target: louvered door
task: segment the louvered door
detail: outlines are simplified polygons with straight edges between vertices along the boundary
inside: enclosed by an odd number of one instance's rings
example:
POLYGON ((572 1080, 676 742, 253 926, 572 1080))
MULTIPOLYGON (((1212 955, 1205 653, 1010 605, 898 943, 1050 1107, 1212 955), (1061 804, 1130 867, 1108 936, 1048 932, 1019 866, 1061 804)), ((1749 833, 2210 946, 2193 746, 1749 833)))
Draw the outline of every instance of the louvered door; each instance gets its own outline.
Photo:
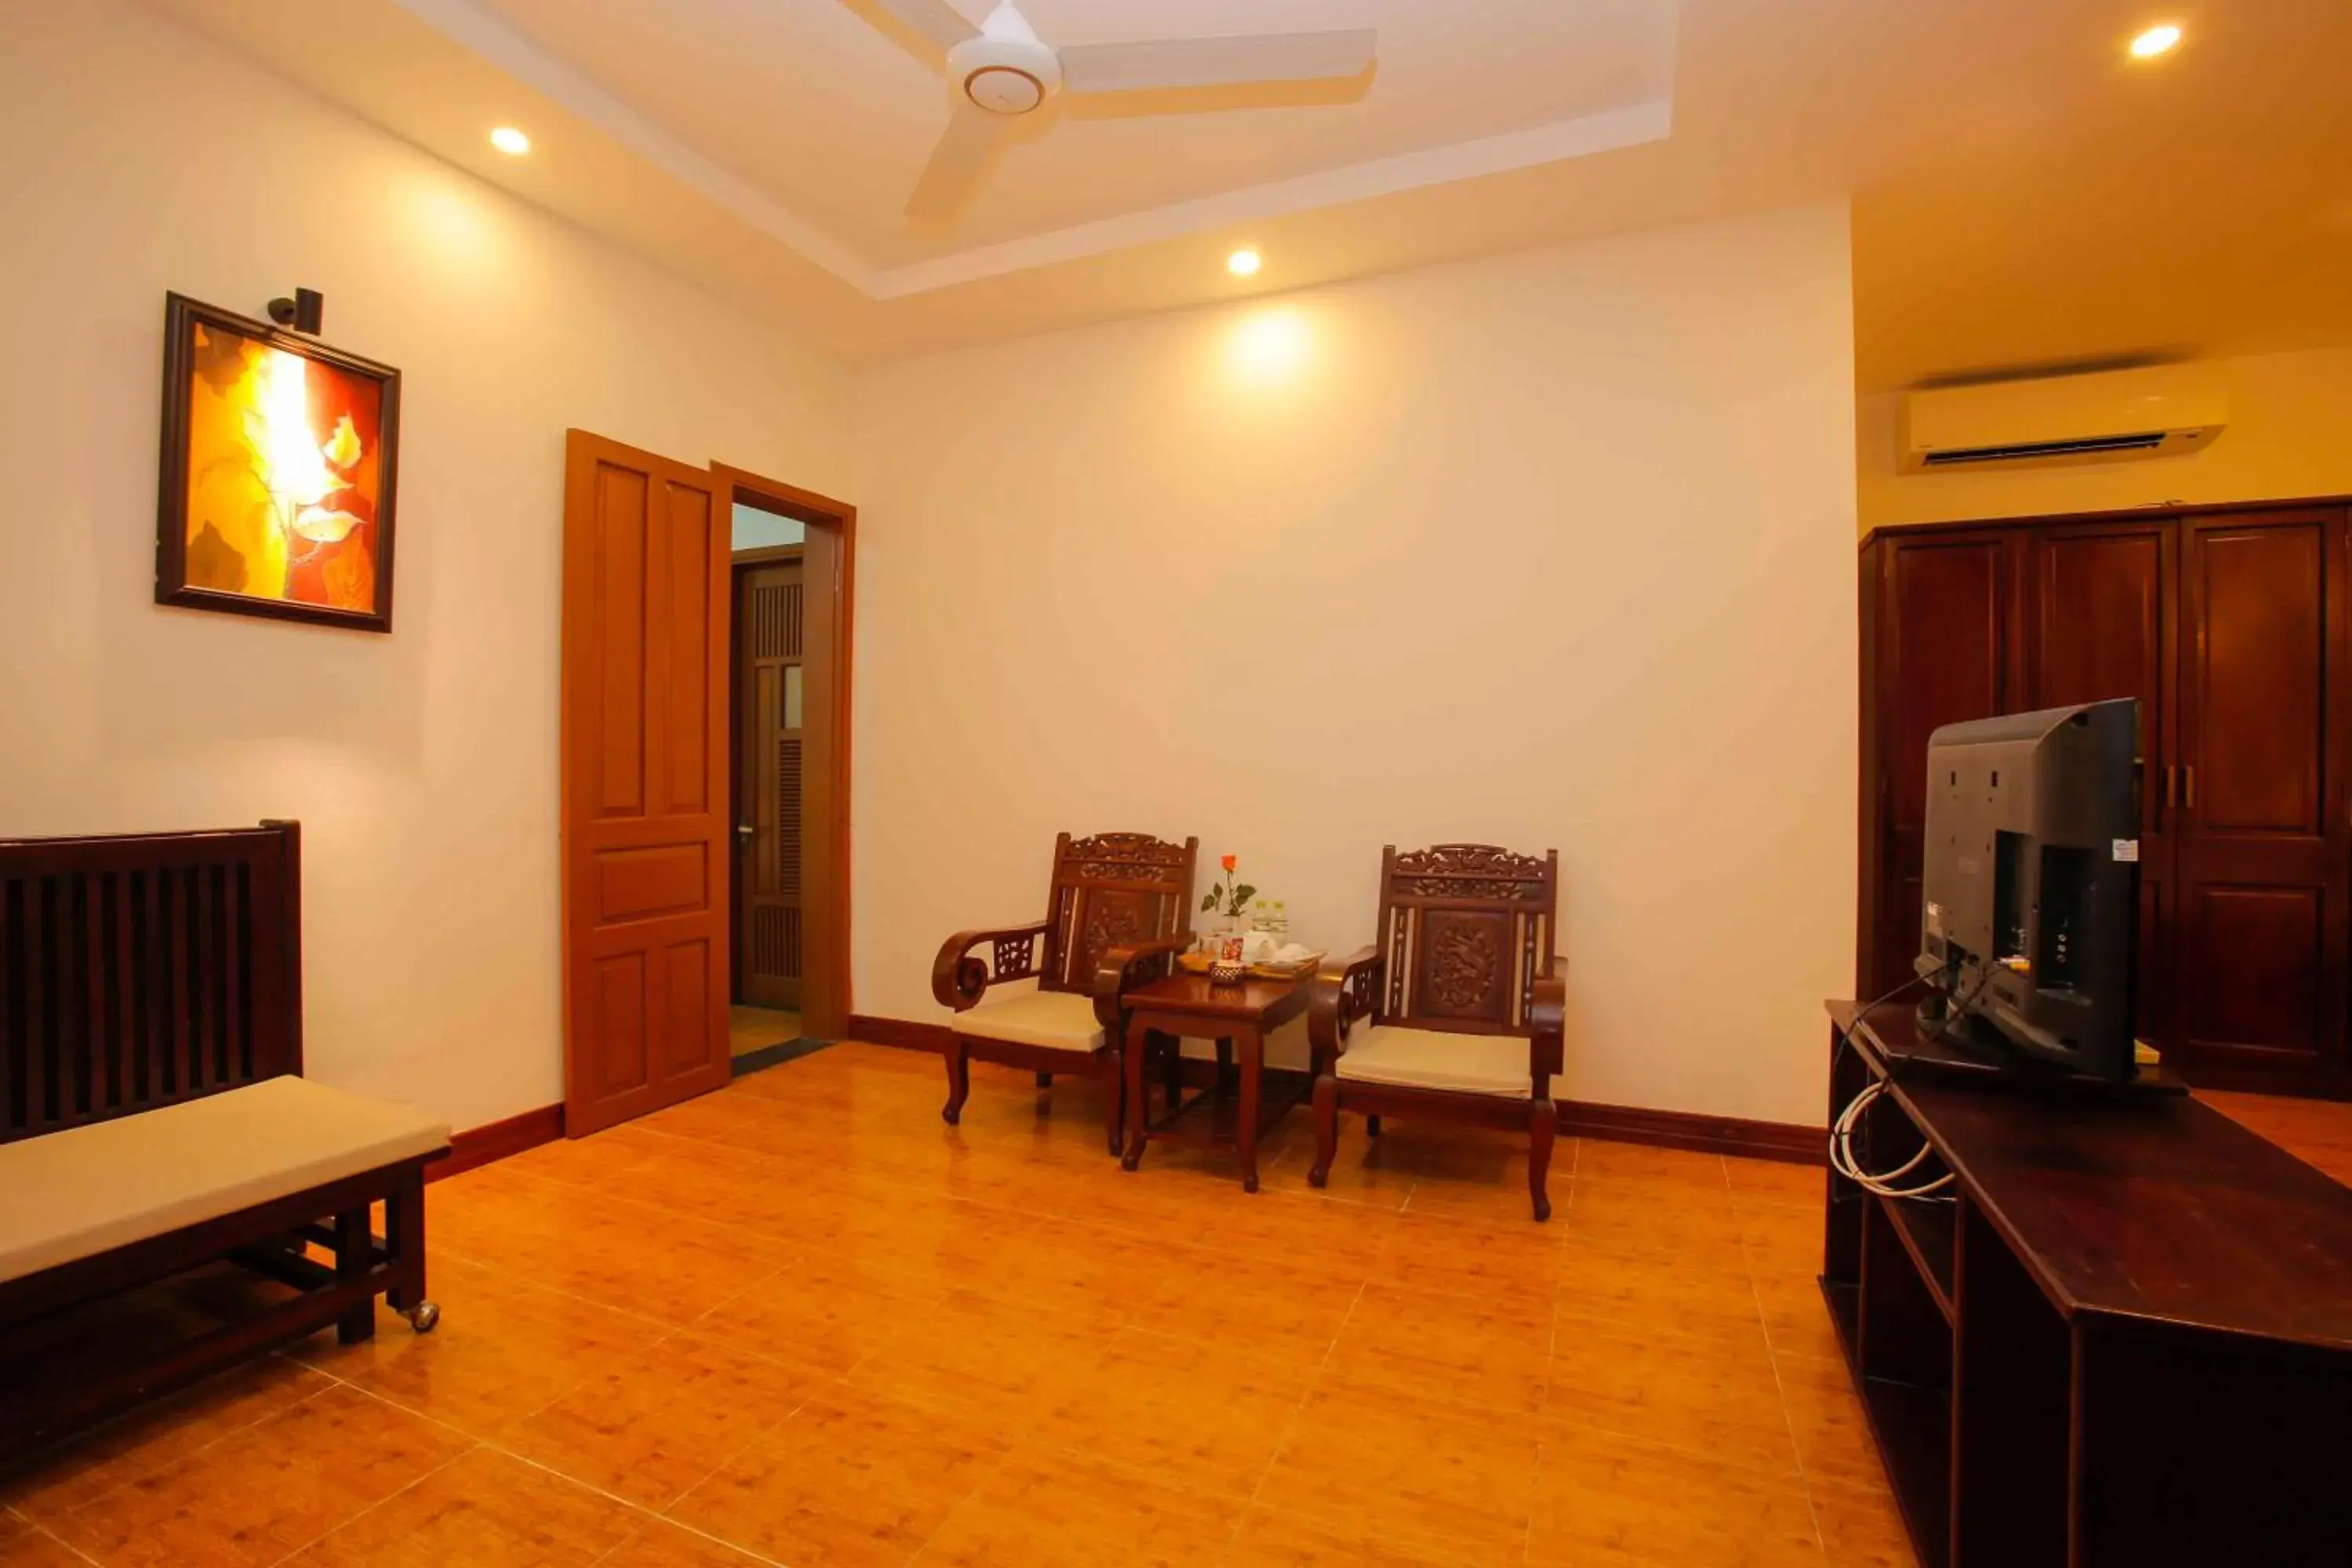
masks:
POLYGON ((738 810, 736 831, 738 863, 738 1000, 748 1005, 793 1009, 800 1007, 803 963, 803 732, 806 696, 804 681, 805 600, 803 565, 798 560, 762 564, 739 572, 737 693, 738 810))

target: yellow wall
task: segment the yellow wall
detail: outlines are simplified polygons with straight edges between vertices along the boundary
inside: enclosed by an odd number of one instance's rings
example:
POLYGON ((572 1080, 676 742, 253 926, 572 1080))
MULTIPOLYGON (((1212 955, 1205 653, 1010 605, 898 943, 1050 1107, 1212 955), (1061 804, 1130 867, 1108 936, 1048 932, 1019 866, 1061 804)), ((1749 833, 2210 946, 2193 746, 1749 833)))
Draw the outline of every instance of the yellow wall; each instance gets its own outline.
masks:
POLYGON ((2231 426, 2210 447, 2189 457, 2110 464, 1908 474, 1897 473, 1899 394, 1864 396, 1858 408, 1859 510, 1862 531, 1883 526, 2121 509, 2153 505, 2283 499, 2352 493, 2352 347, 2225 360, 2232 392, 2231 426))
POLYGON ((1855 764, 1852 324, 1846 211, 1833 205, 1534 251, 1219 309, 1135 320, 890 366, 857 377, 856 989, 861 1012, 936 1018, 927 978, 937 944, 954 929, 1039 916, 1055 832, 1127 828, 1202 837, 1204 863, 1234 850, 1256 886, 1286 901, 1300 940, 1343 952, 1370 939, 1381 847, 1467 839, 1561 851, 1569 998, 1566 1094, 1618 1103, 1817 1123, 1824 1094, 1820 999, 1851 987, 1855 764))

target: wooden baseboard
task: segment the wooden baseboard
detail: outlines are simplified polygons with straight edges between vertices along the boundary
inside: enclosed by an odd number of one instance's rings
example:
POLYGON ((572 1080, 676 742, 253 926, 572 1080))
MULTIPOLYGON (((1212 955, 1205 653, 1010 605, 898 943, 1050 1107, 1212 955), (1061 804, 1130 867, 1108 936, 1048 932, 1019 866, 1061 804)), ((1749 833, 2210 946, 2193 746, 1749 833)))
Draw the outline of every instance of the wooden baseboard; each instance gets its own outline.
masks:
MULTIPOLYGON (((1564 1134, 1817 1166, 1826 1164, 1826 1131, 1821 1128, 1675 1111, 1561 1100, 1557 1103, 1559 1131, 1564 1134)), ((940 1052, 950 1034, 945 1025, 860 1015, 850 1018, 850 1037, 866 1043, 940 1052)), ((1198 1081, 1193 1074, 1206 1066, 1187 1061, 1188 1081, 1198 1081)))
POLYGON ((426 1181, 436 1181, 496 1162, 564 1136, 564 1107, 559 1103, 535 1109, 506 1119, 457 1133, 452 1137, 450 1156, 427 1167, 426 1181))
POLYGON ((1827 1163, 1827 1131, 1822 1128, 1657 1110, 1562 1100, 1555 1102, 1559 1133, 1748 1158, 1820 1166, 1827 1163))
POLYGON ((857 1042, 934 1052, 943 1052, 950 1032, 946 1025, 853 1014, 849 1019, 848 1038, 857 1042))

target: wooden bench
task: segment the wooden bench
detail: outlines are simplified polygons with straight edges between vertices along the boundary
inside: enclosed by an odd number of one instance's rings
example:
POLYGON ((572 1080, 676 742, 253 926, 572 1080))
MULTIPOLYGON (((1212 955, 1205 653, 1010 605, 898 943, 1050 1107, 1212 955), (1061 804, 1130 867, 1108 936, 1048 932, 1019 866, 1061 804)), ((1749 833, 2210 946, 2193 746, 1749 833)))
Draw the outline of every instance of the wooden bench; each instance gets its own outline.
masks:
POLYGON ((378 1293, 422 1333, 439 1317, 425 1293, 424 1170, 448 1152, 448 1129, 419 1114, 302 1079, 299 826, 273 822, 250 831, 0 842, 0 1459, 332 1324, 346 1342, 372 1335, 378 1293), (245 1315, 129 1361, 77 1352, 59 1325, 93 1303, 226 1258, 289 1289, 245 1315), (372 1208, 384 1205, 385 1235, 372 1233, 372 1208))

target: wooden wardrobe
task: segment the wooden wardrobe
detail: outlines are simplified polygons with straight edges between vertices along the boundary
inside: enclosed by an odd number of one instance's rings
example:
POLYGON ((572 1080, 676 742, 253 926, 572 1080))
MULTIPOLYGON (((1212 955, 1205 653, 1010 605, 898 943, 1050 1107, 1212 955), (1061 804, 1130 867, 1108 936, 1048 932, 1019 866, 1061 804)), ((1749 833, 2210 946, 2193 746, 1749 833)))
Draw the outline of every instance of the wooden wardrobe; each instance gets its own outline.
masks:
POLYGON ((2142 701, 2139 1032, 2198 1085, 2352 1099, 2347 968, 2352 968, 2352 832, 2346 777, 2352 762, 2352 603, 2345 593, 2352 507, 2343 500, 2200 508, 1876 531, 1860 549, 1862 763, 1857 977, 1866 997, 1905 980, 1919 946, 1926 745, 1933 729, 1957 721, 2123 696, 2142 701))

